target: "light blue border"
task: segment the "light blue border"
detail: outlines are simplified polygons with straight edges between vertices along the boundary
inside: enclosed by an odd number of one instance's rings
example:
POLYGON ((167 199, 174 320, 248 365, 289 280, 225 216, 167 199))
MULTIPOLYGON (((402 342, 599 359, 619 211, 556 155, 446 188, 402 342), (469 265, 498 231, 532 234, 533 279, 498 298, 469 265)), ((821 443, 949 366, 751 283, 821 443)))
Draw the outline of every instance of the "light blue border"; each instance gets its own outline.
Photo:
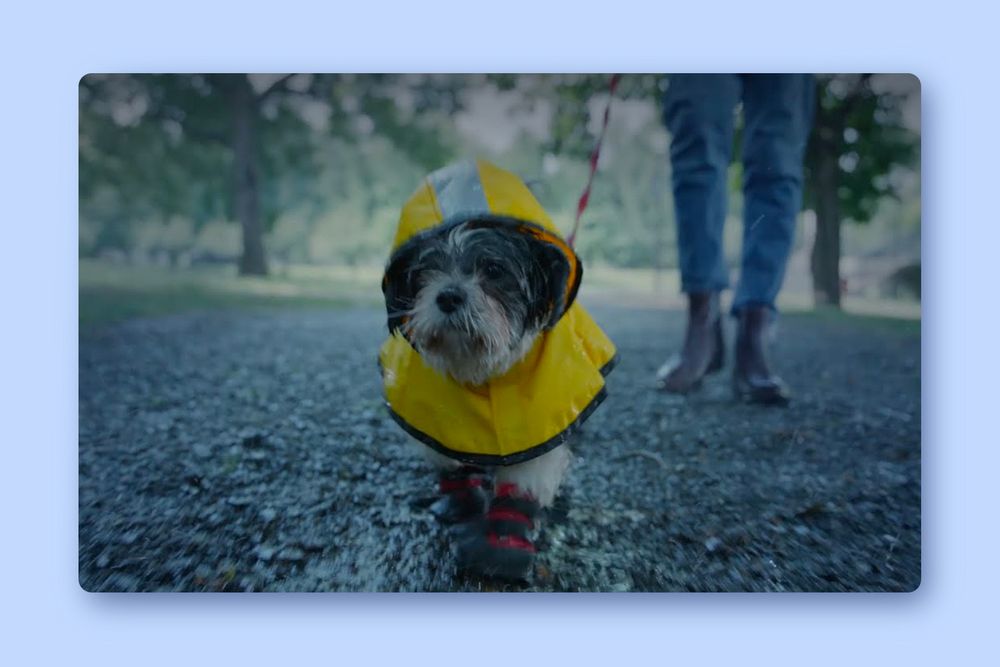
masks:
POLYGON ((5 323, 0 329, 4 439, 0 462, 0 572, 3 576, 0 654, 15 664, 364 664, 382 660, 396 663, 611 664, 966 664, 963 655, 995 656, 997 528, 997 365, 994 290, 1000 230, 996 215, 998 86, 995 63, 989 59, 997 21, 972 2, 949 2, 932 12, 913 2, 755 2, 726 7, 708 3, 421 2, 390 9, 375 3, 212 3, 177 0, 170 3, 94 2, 47 8, 20 2, 5 8, 3 100, 0 104, 0 189, 3 195, 4 244, 0 247, 5 323), (76 142, 77 81, 88 71, 895 71, 916 73, 923 81, 924 253, 924 578, 917 593, 894 595, 703 595, 457 596, 435 595, 105 596, 84 594, 77 585, 76 540, 77 299, 76 142))

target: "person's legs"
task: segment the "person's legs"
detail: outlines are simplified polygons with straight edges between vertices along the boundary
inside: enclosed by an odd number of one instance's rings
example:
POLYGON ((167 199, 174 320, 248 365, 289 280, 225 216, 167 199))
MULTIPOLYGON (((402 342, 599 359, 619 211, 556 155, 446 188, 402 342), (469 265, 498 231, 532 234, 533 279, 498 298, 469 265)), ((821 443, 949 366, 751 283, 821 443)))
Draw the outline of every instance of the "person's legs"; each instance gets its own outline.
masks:
POLYGON ((716 292, 726 288, 729 284, 722 243, 727 204, 727 173, 732 153, 735 106, 740 96, 740 79, 734 75, 671 75, 664 99, 664 121, 671 136, 670 155, 672 167, 672 185, 677 223, 677 238, 683 291, 687 293, 698 292, 716 292))
POLYGON ((794 239, 795 221, 802 202, 803 178, 803 161, 812 121, 815 85, 812 75, 745 75, 743 83, 743 112, 745 128, 743 137, 744 191, 744 222, 741 270, 732 308, 734 315, 747 304, 766 306, 773 311, 794 239))
POLYGON ((682 393, 696 386, 705 374, 721 368, 723 351, 721 323, 719 317, 718 293, 730 284, 723 249, 723 233, 727 204, 727 174, 732 152, 734 109, 740 94, 740 81, 736 75, 674 75, 670 79, 664 102, 664 120, 671 137, 672 182, 677 223, 677 239, 683 292, 688 295, 688 319, 684 347, 678 357, 667 362, 658 373, 662 389, 682 393))
POLYGON ((801 206, 803 182, 803 161, 812 120, 815 86, 812 75, 747 75, 744 79, 743 94, 745 129, 743 147, 744 175, 744 227, 741 272, 732 308, 739 321, 735 351, 734 386, 738 395, 755 402, 784 404, 788 401, 788 392, 781 380, 770 371, 766 353, 767 331, 776 311, 775 302, 782 283, 793 240, 796 216, 801 206))

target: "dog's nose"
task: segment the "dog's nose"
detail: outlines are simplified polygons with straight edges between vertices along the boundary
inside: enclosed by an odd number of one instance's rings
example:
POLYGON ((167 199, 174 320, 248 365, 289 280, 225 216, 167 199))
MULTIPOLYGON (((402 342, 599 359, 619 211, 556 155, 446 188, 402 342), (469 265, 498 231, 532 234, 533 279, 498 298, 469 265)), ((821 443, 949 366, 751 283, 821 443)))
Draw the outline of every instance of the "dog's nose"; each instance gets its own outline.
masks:
POLYGON ((458 309, 466 300, 465 292, 461 289, 456 287, 449 287, 440 291, 436 298, 436 302, 441 311, 445 313, 451 313, 458 309))

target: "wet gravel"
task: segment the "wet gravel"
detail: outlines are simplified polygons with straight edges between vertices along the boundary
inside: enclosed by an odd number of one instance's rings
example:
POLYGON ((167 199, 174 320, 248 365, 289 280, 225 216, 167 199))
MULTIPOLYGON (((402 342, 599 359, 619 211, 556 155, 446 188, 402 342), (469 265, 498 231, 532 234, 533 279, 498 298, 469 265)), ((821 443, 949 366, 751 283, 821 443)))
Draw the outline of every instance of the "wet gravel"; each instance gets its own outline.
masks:
POLYGON ((331 590, 414 591, 489 590, 592 591, 910 591, 920 583, 920 341, 917 333, 861 320, 790 315, 782 318, 776 352, 780 372, 796 393, 787 409, 743 405, 733 401, 726 372, 710 378, 700 392, 685 398, 653 392, 652 374, 681 338, 683 320, 679 312, 597 307, 590 310, 618 345, 622 360, 609 379, 610 396, 581 431, 571 472, 537 539, 542 551, 530 585, 506 586, 457 576, 448 534, 425 509, 435 487, 434 475, 382 408, 375 355, 385 329, 378 309, 191 314, 130 322, 83 333, 80 344, 79 567, 81 586, 90 591, 319 591, 331 590))

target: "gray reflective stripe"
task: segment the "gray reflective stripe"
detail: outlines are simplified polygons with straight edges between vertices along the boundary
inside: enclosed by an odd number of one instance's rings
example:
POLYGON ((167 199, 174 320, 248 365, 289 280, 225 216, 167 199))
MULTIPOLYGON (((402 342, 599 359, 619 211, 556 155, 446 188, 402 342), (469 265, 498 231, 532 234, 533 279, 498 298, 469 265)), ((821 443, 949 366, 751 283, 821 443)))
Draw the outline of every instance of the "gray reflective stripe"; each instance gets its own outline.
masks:
POLYGON ((472 160, 467 160, 446 167, 431 173, 428 178, 433 188, 438 205, 444 220, 459 213, 473 213, 490 212, 476 163, 472 160))

